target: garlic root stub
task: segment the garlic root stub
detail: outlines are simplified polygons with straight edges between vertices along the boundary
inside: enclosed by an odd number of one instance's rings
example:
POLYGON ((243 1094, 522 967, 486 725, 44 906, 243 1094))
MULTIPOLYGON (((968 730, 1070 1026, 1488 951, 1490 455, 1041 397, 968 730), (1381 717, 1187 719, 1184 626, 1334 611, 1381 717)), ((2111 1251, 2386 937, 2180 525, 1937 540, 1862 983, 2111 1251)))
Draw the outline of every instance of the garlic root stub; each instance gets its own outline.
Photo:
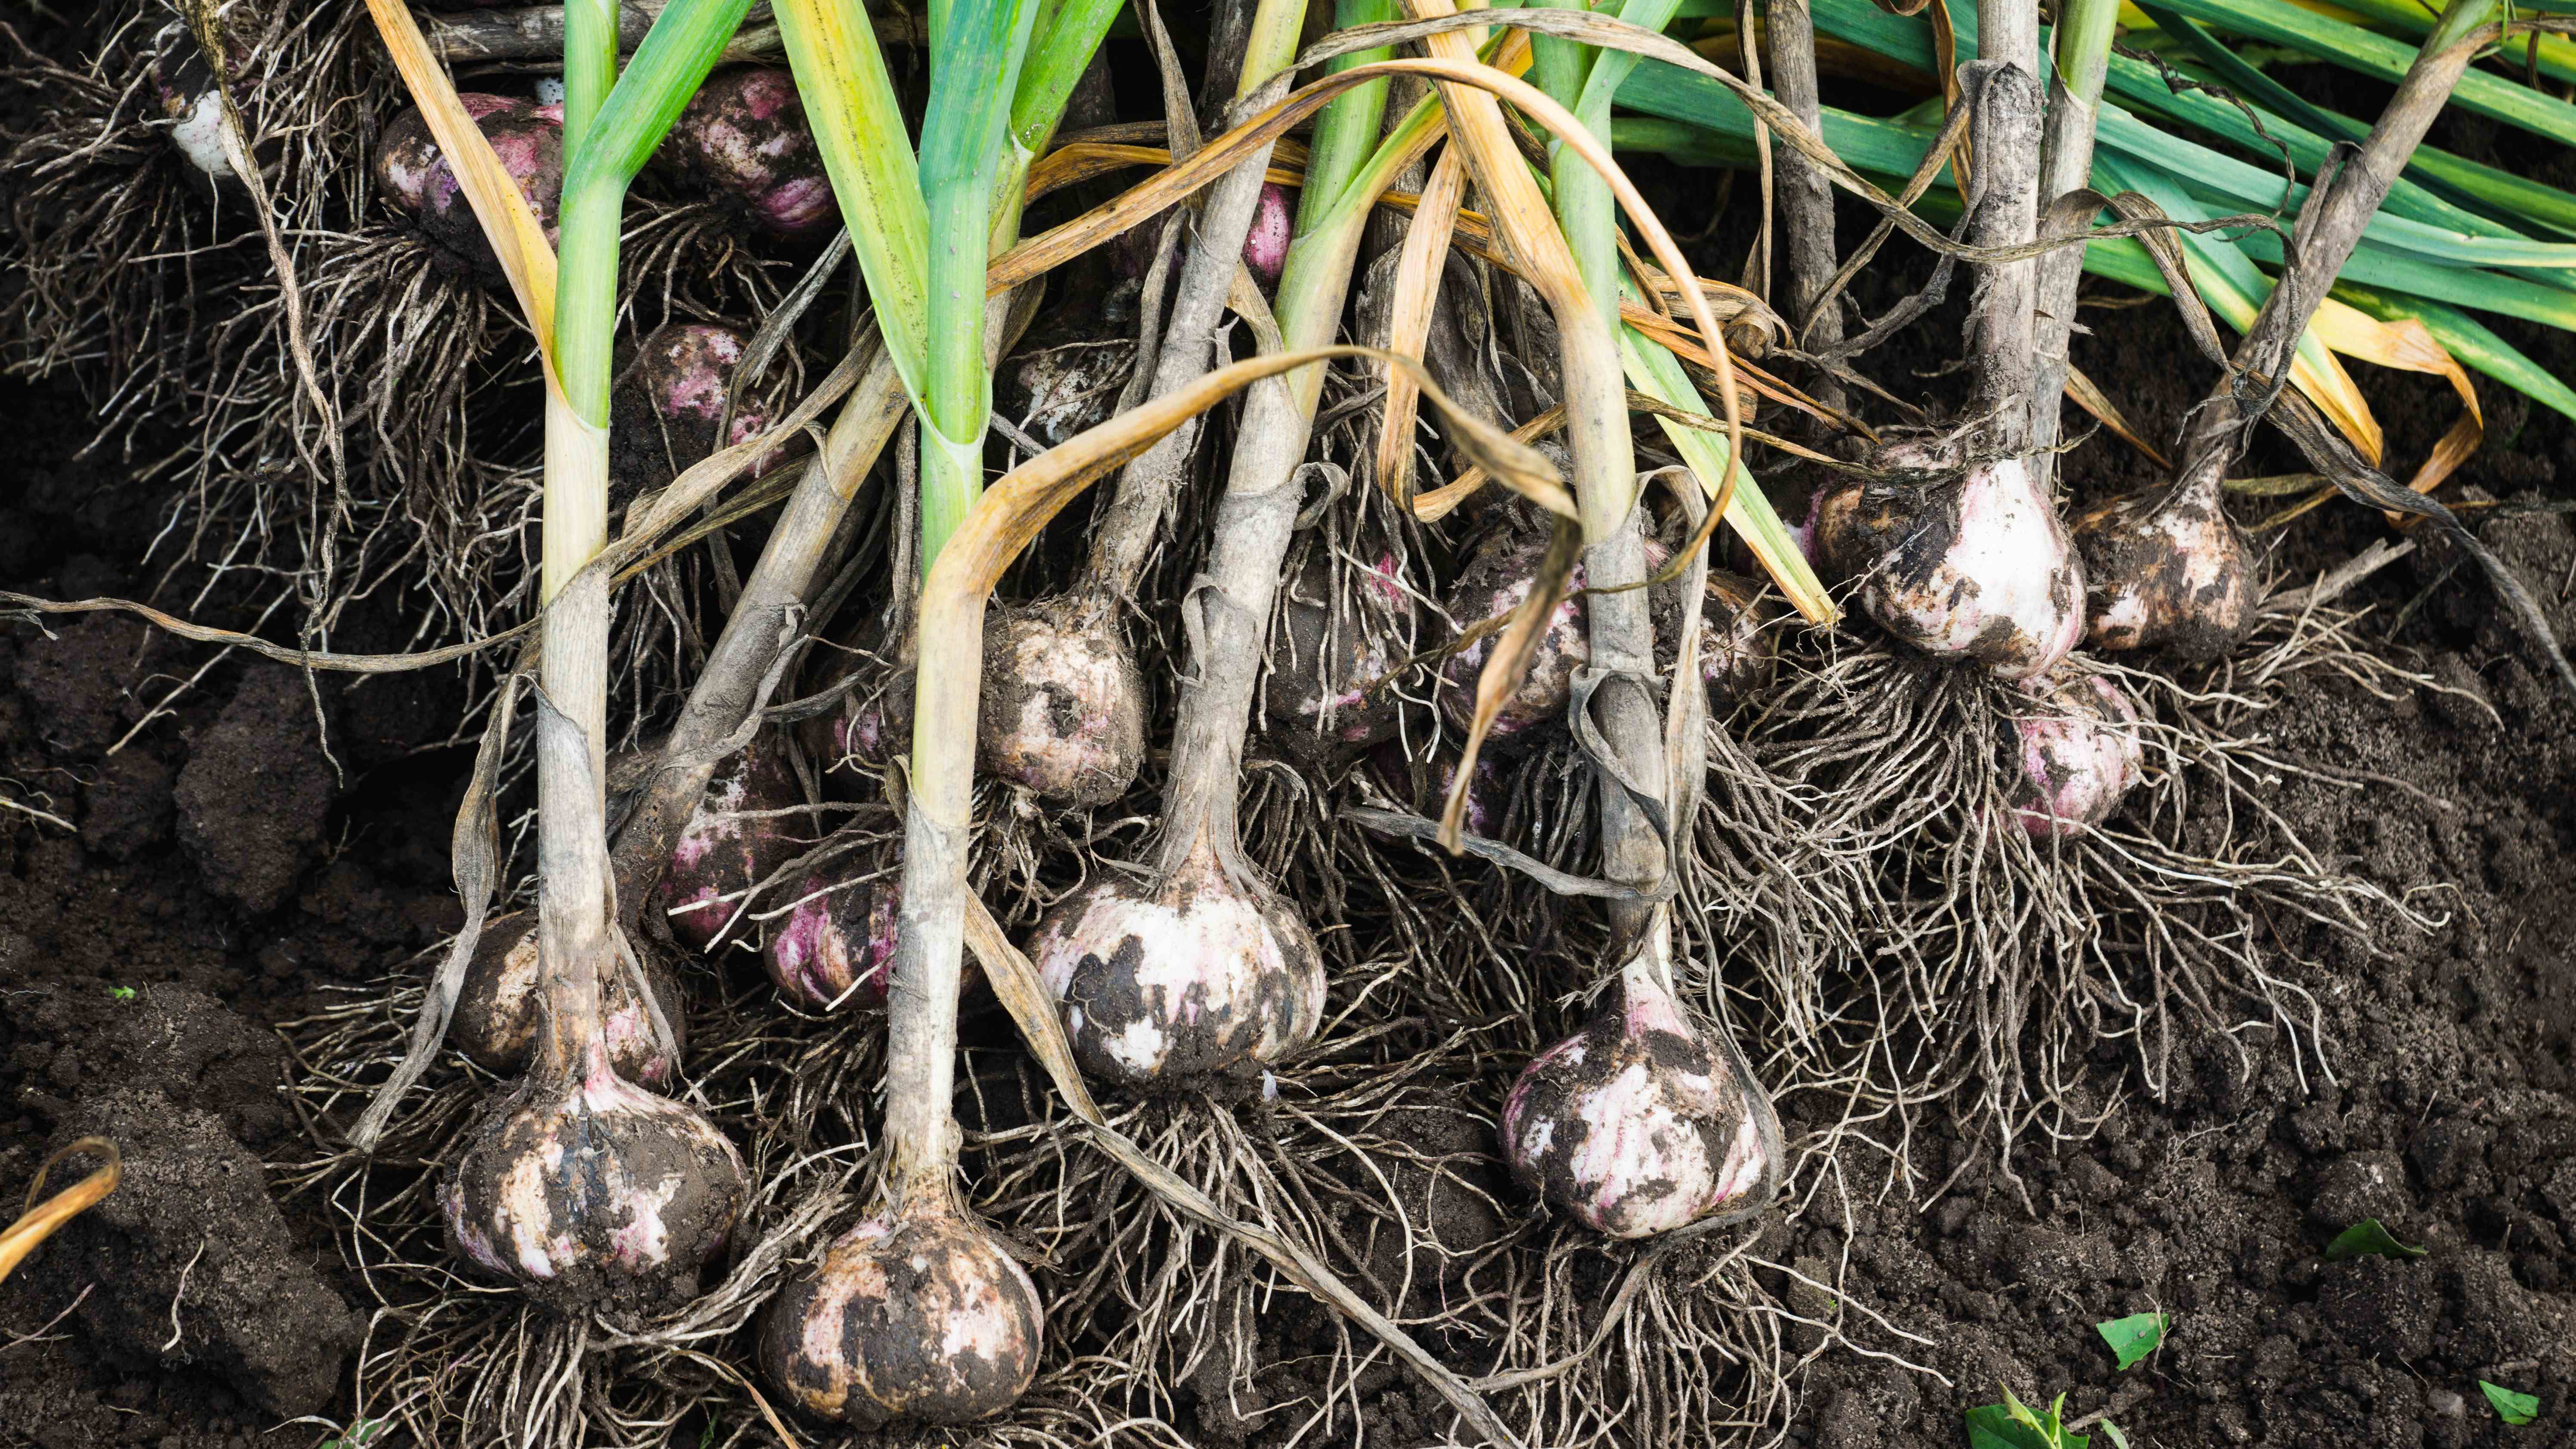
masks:
POLYGON ((2012 794, 2013 819, 2033 836, 2043 838, 2075 836, 2109 818, 2143 773, 2144 758, 2139 709, 2124 689, 2100 675, 2069 676, 2062 671, 2023 686, 2034 696, 2031 709, 2014 717, 2020 778, 2012 794))
POLYGON ((2187 660, 2217 659, 2232 653, 2251 625, 2259 601, 2251 548, 2214 494, 2187 487, 2127 495, 2096 506, 2077 519, 2074 530, 2089 588, 2089 641, 2097 650, 2116 651, 2162 647, 2187 660))
POLYGON ((768 1307, 758 1335, 758 1355, 766 1374, 797 1409, 810 1417, 874 1427, 899 1419, 945 1425, 966 1423, 1000 1413, 1017 1400, 1033 1380, 1042 1342, 1043 1313, 1035 1287, 1020 1265, 959 1213, 944 1206, 873 1216, 831 1243, 817 1271, 786 1286, 768 1307))
POLYGON ((1876 467, 1895 476, 1859 491, 1828 490, 1816 500, 1814 545, 1838 574, 1862 577, 1859 596, 1864 607, 1896 638, 1930 655, 1974 660, 2006 680, 2032 677, 2056 665, 2080 641, 2084 624, 2084 576, 2062 523, 2024 460, 2010 457, 1956 468, 1936 446, 1908 441, 1881 450, 1876 467))
POLYGON ((1106 877, 1058 906, 1039 925, 1028 952, 1058 1003, 1078 1064, 1095 1079, 1133 1086, 1167 1085, 1244 1066, 1275 1064, 1308 1044, 1320 1027, 1326 994, 1325 973, 1313 937, 1289 903, 1270 892, 1251 893, 1229 876, 1211 850, 1201 849, 1159 884, 1143 885, 1119 876, 1106 877))
MULTIPOLYGON (((514 1076, 526 1070, 544 1026, 544 993, 538 972, 537 913, 520 910, 488 921, 468 965, 446 1039, 479 1066, 500 1076, 514 1076)), ((635 991, 630 973, 621 967, 604 973, 600 985, 601 1028, 611 1062, 622 1077, 655 1088, 675 1080, 678 1065, 662 1052, 647 1005, 635 991)), ((655 952, 638 943, 648 982, 661 1005, 678 1047, 685 1051, 686 1016, 678 983, 655 952)))
POLYGON ((1679 1229, 1745 1199, 1776 1172, 1777 1142, 1756 1085, 1740 1079, 1731 1061, 1695 1032, 1668 991, 1633 969, 1614 987, 1608 1008, 1577 1033, 1531 1060, 1507 1096, 1502 1122, 1505 1151, 1516 1177, 1555 1207, 1612 1238, 1638 1238, 1679 1229))
POLYGON ((595 1042, 590 1061, 575 1077, 545 1074, 521 1084, 468 1132, 438 1195, 453 1248, 483 1269, 520 1283, 538 1300, 569 1314, 603 1306, 648 1313, 695 1297, 702 1269, 721 1251, 741 1216, 747 1193, 745 1168, 733 1145, 704 1116, 619 1078, 595 1042))
POLYGON ((1085 596, 1068 595, 1002 614, 985 632, 983 707, 978 712, 978 739, 983 768, 1047 798, 1075 805, 1100 805, 1119 798, 1133 782, 1144 760, 1144 680, 1105 606, 1085 596))

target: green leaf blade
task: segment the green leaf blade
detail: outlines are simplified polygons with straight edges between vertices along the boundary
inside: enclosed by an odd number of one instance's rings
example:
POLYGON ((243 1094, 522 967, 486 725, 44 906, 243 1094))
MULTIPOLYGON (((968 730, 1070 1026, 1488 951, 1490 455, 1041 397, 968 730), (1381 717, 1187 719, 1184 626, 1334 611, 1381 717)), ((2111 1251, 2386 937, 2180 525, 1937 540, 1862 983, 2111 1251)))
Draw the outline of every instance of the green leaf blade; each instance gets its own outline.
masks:
POLYGON ((2151 1311, 2097 1323, 2096 1330, 2113 1352, 2118 1370, 2126 1371, 2159 1349, 2171 1325, 2168 1315, 2151 1311))
POLYGON ((2481 1379, 2478 1383, 2483 1394, 2500 1419, 2509 1426, 2525 1426, 2537 1421, 2539 1404, 2537 1396, 2509 1389, 2481 1379))
POLYGON ((2425 1257, 2428 1249, 2403 1243, 2397 1239, 2375 1218, 2367 1218, 2344 1230, 2327 1246, 2324 1256, 2329 1261, 2344 1261, 2365 1256, 2377 1256, 2399 1261, 2425 1257))

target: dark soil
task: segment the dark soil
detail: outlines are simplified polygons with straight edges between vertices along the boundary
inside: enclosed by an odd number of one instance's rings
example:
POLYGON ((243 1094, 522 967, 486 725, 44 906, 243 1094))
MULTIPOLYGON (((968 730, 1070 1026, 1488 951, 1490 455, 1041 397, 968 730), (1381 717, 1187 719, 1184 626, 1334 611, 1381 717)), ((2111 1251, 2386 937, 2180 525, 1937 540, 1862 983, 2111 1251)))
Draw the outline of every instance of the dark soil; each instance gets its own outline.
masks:
MULTIPOLYGON (((1927 1342, 1886 1344, 1931 1373, 1842 1352, 1806 1366, 1793 1440, 1823 1446, 1958 1446, 1968 1406, 2067 1392, 2069 1415, 2109 1414, 2137 1445, 2429 1446, 2576 1443, 2576 899, 2576 717, 2475 576, 2430 544, 2353 595, 2379 611, 2365 632, 2442 686, 2384 699, 2320 670, 2270 719, 2285 772, 2268 801, 2325 855, 2446 918, 2429 934, 2390 927, 2365 945, 2284 922, 2269 965, 2323 1003, 2317 1042, 2203 1040, 2182 1056, 2168 1101, 2131 1092, 2095 1140, 2022 1150, 2032 1209, 1985 1164, 1928 1207, 1826 1191, 1770 1252, 1927 1342), (2122 1373, 2092 1325, 2149 1309, 2173 1315, 2163 1351, 2122 1373), (2325 1262, 2326 1243, 2367 1217, 2424 1255, 2325 1262), (2482 1400, 2479 1379, 2540 1396, 2540 1424, 2509 1431, 2482 1400)), ((453 673, 322 681, 319 718, 303 676, 95 615, 0 631, 0 797, 56 818, 0 810, 0 1203, 14 1203, 52 1147, 100 1131, 123 1146, 126 1185, 39 1252, 0 1292, 0 1445, 307 1446, 327 1433, 293 1416, 343 1414, 366 1295, 344 1266, 318 1203, 272 1192, 259 1163, 298 1155, 276 1025, 315 1008, 327 988, 388 973, 457 925, 444 852, 467 752, 440 747, 463 702, 453 673)), ((0 586, 50 597, 197 597, 143 563, 162 499, 139 495, 113 461, 78 457, 88 411, 68 385, 0 385, 14 436, 0 471, 0 586)), ((2208 379, 2164 308, 2093 311, 2076 357, 2150 438, 2167 438, 2208 379)), ((2489 443, 2450 493, 2537 502, 2576 497, 2576 435, 2488 386, 2489 443)), ((2492 518, 2482 529, 2576 640, 2576 541, 2563 514, 2492 518)), ((2437 382, 2358 368, 2402 467, 2423 454, 2455 406, 2437 382)), ((2333 564, 2386 531, 2379 518, 2336 504, 2288 529, 2278 564, 2293 573, 2333 564)), ((1447 1416, 1406 1378, 1369 1379, 1385 1443, 1427 1442, 1447 1416)), ((1898 392, 1952 387, 1929 376, 1957 334, 1956 299, 1912 347, 1869 363, 1898 392)), ((2154 470, 2107 436, 2078 452, 2068 471, 2083 498, 2145 485, 2154 470)), ((1874 315, 1923 273, 1920 258, 1896 247, 1860 291, 1874 315)), ((1300 1304, 1262 1332, 1263 1353, 1290 1357, 1331 1327, 1300 1304)), ((360 617, 334 638, 338 648, 403 647, 405 628, 360 617)), ((2498 323, 2545 365, 2567 371, 2576 346, 2498 323)), ((1732 273, 1743 239, 1721 230, 1704 270, 1732 273)), ((2492 156, 2494 128, 2463 121, 2454 148, 2492 156)), ((1840 1312, 1833 1296, 1774 1286, 1813 1317, 1840 1312)), ((1706 195, 1706 175, 1662 174, 1665 194, 1706 195)), ((2120 1084, 2126 1043, 2102 1045, 2102 1081, 2120 1084)), ((1827 1104, 1784 1103, 1793 1137, 1827 1104)), ((219 588, 195 617, 237 625, 219 588)), ((2295 467, 2274 444, 2247 472, 2295 467)), ((1230 1438, 1211 1402, 1204 1432, 1230 1438)))

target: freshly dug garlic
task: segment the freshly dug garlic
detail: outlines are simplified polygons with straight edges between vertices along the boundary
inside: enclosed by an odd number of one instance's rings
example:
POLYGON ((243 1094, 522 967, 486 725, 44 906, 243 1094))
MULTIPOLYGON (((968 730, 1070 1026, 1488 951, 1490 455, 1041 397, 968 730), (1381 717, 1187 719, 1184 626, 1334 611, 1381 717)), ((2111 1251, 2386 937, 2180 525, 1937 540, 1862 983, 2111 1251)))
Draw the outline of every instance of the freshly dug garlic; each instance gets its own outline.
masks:
MULTIPOLYGON (((519 911, 489 920, 475 948, 448 1029, 447 1040, 482 1068, 506 1077, 526 1070, 543 1028, 544 994, 538 971, 537 918, 535 911, 519 911)), ((619 1074, 636 1083, 655 1088, 676 1079, 678 1064, 662 1051, 649 1008, 634 989, 629 971, 606 972, 600 986, 602 1029, 611 1062, 619 1074)), ((656 954, 639 946, 648 982, 673 1033, 675 1044, 685 1049, 686 1020, 677 981, 656 954)))
POLYGON ((437 1199, 456 1251, 492 1273, 517 1280, 537 1299, 569 1314, 604 1306, 637 1313, 655 1311, 697 1295, 700 1273, 724 1246, 741 1216, 747 1189, 743 1161, 725 1136, 696 1111, 630 1083, 616 1073, 595 1023, 577 1059, 561 1068, 540 1067, 467 1132, 437 1199))
MULTIPOLYGON (((1487 745, 1507 747, 1534 740, 1540 730, 1563 721, 1576 674, 1591 663, 1586 614, 1579 598, 1567 598, 1549 618, 1526 675, 1497 711, 1486 736, 1487 745)), ((1547 547, 1545 538, 1508 531, 1489 538, 1462 570, 1446 601, 1450 616, 1462 627, 1517 609, 1527 597, 1547 547)), ((1451 653, 1441 669, 1439 704, 1445 716, 1462 731, 1472 723, 1479 677, 1490 653, 1503 636, 1496 632, 1451 653)), ((1578 563, 1568 586, 1580 588, 1584 573, 1578 563)))
POLYGON ((1698 671, 1712 718, 1723 718, 1758 693, 1770 678, 1776 659, 1772 632, 1765 628, 1760 609, 1760 587, 1750 580, 1712 569, 1708 572, 1704 603, 1699 622, 1698 671))
POLYGON ((1659 921, 1622 972, 1601 1012, 1578 1033, 1541 1053, 1526 1066, 1506 1099, 1502 1120, 1503 1145, 1515 1176, 1552 1205, 1608 1236, 1633 1239, 1676 1230, 1717 1213, 1760 1206, 1777 1184, 1782 1152, 1777 1118, 1732 1040, 1721 1034, 1715 1047, 1689 1022, 1669 983, 1669 926, 1659 921))
POLYGON ((782 994, 809 1008, 826 1009, 846 1004, 867 1008, 883 1005, 888 991, 901 898, 899 877, 871 870, 867 863, 843 860, 786 883, 780 894, 790 905, 763 926, 762 964, 782 994))
POLYGON ((1265 693, 1265 710, 1274 734, 1304 748, 1359 749, 1393 737, 1402 709, 1391 688, 1366 689, 1395 671, 1411 653, 1416 609, 1399 579, 1399 564, 1390 552, 1369 568, 1352 570, 1345 587, 1349 597, 1336 608, 1333 559, 1317 547, 1282 591, 1265 693))
POLYGON ((741 752, 723 762, 710 779, 699 808, 683 831, 656 894, 656 904, 668 917, 673 938, 686 948, 703 952, 716 944, 743 906, 742 892, 778 871, 814 843, 814 832, 802 816, 765 813, 792 809, 804 799, 779 734, 764 730, 741 752))
MULTIPOLYGON (((489 283, 503 280, 500 266, 449 162, 437 144, 421 111, 407 110, 386 127, 372 162, 374 179, 389 201, 414 219, 424 235, 489 283)), ((561 112, 509 97, 469 92, 458 97, 521 192, 549 240, 555 239, 564 169, 561 112)))
POLYGON ((985 632, 985 690, 977 723, 983 768, 1047 798, 1077 805, 1099 805, 1117 799, 1134 781, 1144 758, 1144 682, 1104 598, 1081 590, 1020 610, 999 611, 985 632))
MULTIPOLYGON (((733 372, 746 351, 747 340, 734 329, 711 324, 672 322, 643 337, 619 375, 612 394, 610 507, 621 511, 641 493, 668 485, 679 471, 711 455, 719 445, 717 434, 733 372)), ((755 399, 738 403, 721 444, 729 445, 755 438, 767 425, 767 409, 755 399)))
POLYGON ((808 1416, 872 1427, 899 1420, 954 1426, 988 1417, 1009 1407, 1032 1382, 1042 1342, 1043 1311, 1034 1285, 1020 1265, 951 1205, 881 1212, 856 1226, 830 1244, 816 1273, 789 1284, 767 1310, 757 1345, 766 1375, 808 1416))
POLYGON ((1089 1076, 1133 1086, 1163 1085, 1243 1065, 1276 1063, 1309 1043, 1320 1027, 1326 994, 1325 972, 1312 935, 1286 901, 1223 868, 1214 850, 1203 845, 1154 885, 1111 874, 1062 903, 1041 922, 1030 944, 1030 957, 1058 1001, 1077 1061, 1089 1076))
POLYGON ((739 200, 761 226, 782 235, 800 235, 825 229, 839 218, 836 201, 792 73, 783 68, 749 67, 718 72, 704 82, 667 135, 663 152, 702 184, 739 200))
POLYGON ((2013 817, 2031 835, 2043 838, 2075 836, 2107 819, 2143 774, 2144 755, 2137 707, 2126 692, 2106 676, 2057 672, 2023 686, 2033 697, 2032 710, 2014 717, 2021 777, 2012 794, 2013 817))
POLYGON ((2090 644, 2111 651, 2162 647, 2185 659, 2215 659, 2231 653, 2250 627, 2259 599, 2251 547, 2226 512, 2218 488, 2186 485, 2122 496, 2091 509, 2077 519, 2074 530, 2090 589, 2090 644))
POLYGON ((2045 673, 2074 647, 2083 633, 2084 577, 2059 518, 2024 459, 2003 458, 1958 465, 1947 446, 1911 440, 1882 449, 1875 464, 1886 477, 1865 487, 1848 520, 1834 520, 1818 546, 1862 579, 1858 597, 1872 616, 1900 641, 1935 656, 1975 660, 2005 680, 2045 673))
POLYGON ((1275 285, 1283 271, 1293 231, 1293 215, 1285 189, 1274 183, 1265 183, 1260 194, 1255 215, 1246 236, 1242 254, 1244 263, 1264 286, 1275 285))

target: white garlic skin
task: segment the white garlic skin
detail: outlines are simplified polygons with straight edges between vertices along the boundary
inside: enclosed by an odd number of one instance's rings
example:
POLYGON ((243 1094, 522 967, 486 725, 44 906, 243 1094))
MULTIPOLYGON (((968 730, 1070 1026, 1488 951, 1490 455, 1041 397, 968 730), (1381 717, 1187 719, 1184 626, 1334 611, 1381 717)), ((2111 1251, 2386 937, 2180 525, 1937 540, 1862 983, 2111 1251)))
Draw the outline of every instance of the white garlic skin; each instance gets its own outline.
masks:
POLYGON ((1058 1004, 1079 1065, 1096 1079, 1138 1087, 1168 1084, 1249 1064, 1272 1065, 1304 1047, 1320 1029, 1326 993, 1325 973, 1313 937, 1288 903, 1264 892, 1260 898, 1236 885, 1208 852, 1200 852, 1158 885, 1144 886, 1111 876, 1063 902, 1040 923, 1028 952, 1058 1004))
POLYGON ((2044 839, 2077 836, 2108 819, 2143 774, 2144 756, 2137 705, 2115 682, 2096 674, 2069 678, 2061 673, 2025 685, 2034 698, 2029 710, 2014 717, 2020 776, 2012 797, 2013 819, 2032 836, 2044 839))
POLYGON ((1859 601, 1893 636, 1930 655, 1978 661, 2004 680, 2028 678, 2053 668, 2081 639, 2084 626, 2084 575, 2064 526, 2024 460, 2005 457, 1953 470, 1927 445, 1908 443, 1881 450, 1879 465, 1900 475, 1896 483, 1864 489, 1855 506, 1837 496, 1828 507, 1853 507, 1850 517, 1832 519, 1817 547, 1861 579, 1859 601))
POLYGON ((1609 1007, 1576 1034, 1543 1052, 1525 1067, 1506 1100, 1502 1121, 1504 1151, 1516 1177, 1554 1206, 1609 1237, 1631 1239, 1675 1231, 1723 1209, 1759 1188, 1773 1170, 1762 1121, 1725 1059, 1694 1032, 1674 1000, 1658 986, 1633 973, 1624 977, 1609 1007))
MULTIPOLYGON (((538 969, 537 914, 520 910, 488 921, 468 967, 449 1026, 447 1041, 484 1069, 506 1077, 523 1073, 544 1025, 544 995, 538 969)), ((634 988, 631 973, 622 966, 604 974, 600 984, 601 1027, 612 1065, 625 1079, 651 1088, 674 1080, 679 1065, 664 1053, 648 1005, 634 988)), ((677 981, 647 954, 646 976, 659 998, 677 1045, 685 1049, 686 1017, 677 981)))

